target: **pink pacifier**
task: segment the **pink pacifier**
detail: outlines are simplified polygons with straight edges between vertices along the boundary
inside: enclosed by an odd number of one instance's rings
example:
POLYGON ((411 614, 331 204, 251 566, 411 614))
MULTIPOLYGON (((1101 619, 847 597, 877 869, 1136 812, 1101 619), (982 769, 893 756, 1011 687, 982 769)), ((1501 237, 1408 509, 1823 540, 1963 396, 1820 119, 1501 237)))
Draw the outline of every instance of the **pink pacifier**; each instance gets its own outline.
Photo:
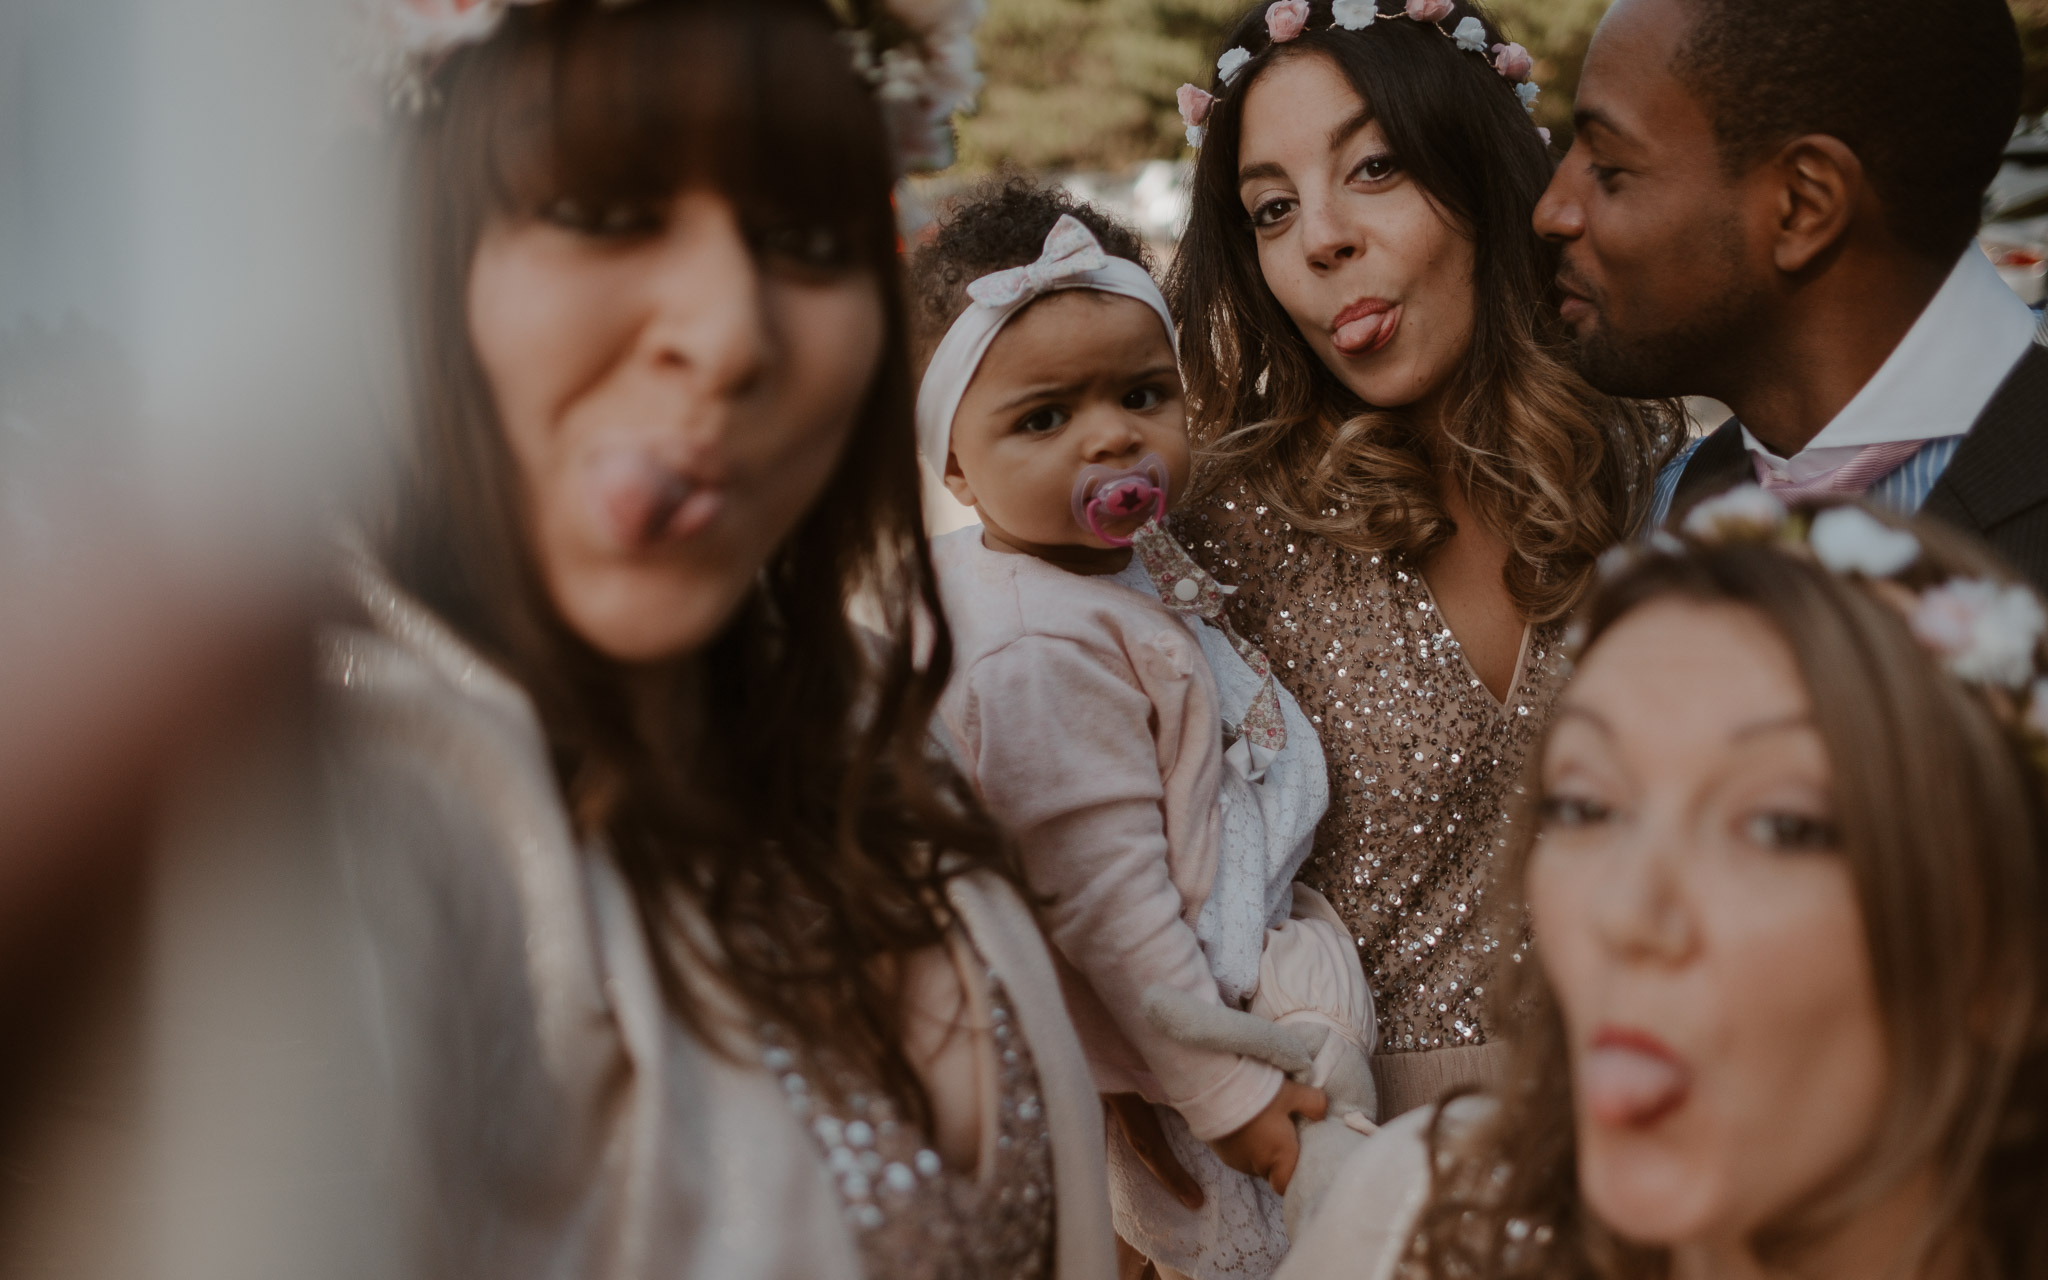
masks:
POLYGON ((1168 473, 1162 458, 1152 453, 1130 469, 1116 469, 1097 463, 1086 468, 1078 475, 1073 492, 1072 508, 1076 522, 1110 546, 1129 547, 1137 530, 1150 520, 1164 517, 1168 507, 1168 473), (1131 533, 1118 535, 1105 528, 1105 523, 1128 527, 1131 533))

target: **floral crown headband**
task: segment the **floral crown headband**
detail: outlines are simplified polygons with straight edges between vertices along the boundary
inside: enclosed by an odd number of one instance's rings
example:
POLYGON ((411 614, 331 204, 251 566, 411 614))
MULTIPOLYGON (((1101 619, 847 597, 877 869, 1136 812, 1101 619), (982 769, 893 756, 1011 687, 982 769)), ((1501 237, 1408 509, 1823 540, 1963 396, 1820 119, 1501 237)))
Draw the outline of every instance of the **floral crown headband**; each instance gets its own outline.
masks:
MULTIPOLYGON (((1380 19, 1407 19, 1432 26, 1461 49, 1488 57, 1493 69, 1509 83, 1526 111, 1533 111, 1541 89, 1531 78, 1533 58, 1519 43, 1489 44, 1484 24, 1478 17, 1466 16, 1453 31, 1445 31, 1441 24, 1454 10, 1453 0, 1407 0, 1402 12, 1380 14, 1377 0, 1333 0, 1330 30, 1364 31, 1380 19)), ((1270 48, 1297 39, 1306 29, 1311 13, 1309 0, 1273 0, 1264 13, 1270 48)), ((1189 146, 1200 147, 1205 137, 1206 122, 1218 98, 1197 85, 1183 84, 1176 97, 1189 146)), ((1240 45, 1224 52, 1215 64, 1221 86, 1228 89, 1255 55, 1240 45)), ((1551 137, 1547 129, 1537 129, 1547 145, 1551 137)))
MULTIPOLYGON (((1744 542, 1774 545, 1805 555, 1836 575, 1861 581, 1870 592, 1904 617, 1913 636, 1948 672, 1976 692, 2005 726, 2020 738, 2037 770, 2048 774, 2048 665, 2044 665, 2041 641, 2048 630, 2048 612, 2028 587, 1982 578, 1951 577, 1928 583, 1925 574, 1909 573, 1924 560, 1920 540, 1909 530, 1889 526, 1857 506, 1834 506, 1812 511, 1794 510, 1760 487, 1747 485, 1700 503, 1685 517, 1680 531, 1693 542, 1712 545, 1744 542)), ((1616 547, 1601 561, 1601 574, 1608 577, 1651 556, 1683 554, 1686 544, 1661 530, 1642 547, 1616 547)))
MULTIPOLYGON (((831 6, 841 19, 853 69, 872 87, 881 104, 899 166, 908 172, 941 168, 953 163, 951 124, 954 113, 971 105, 981 86, 972 34, 983 14, 986 0, 836 0, 831 6)), ((496 32, 512 6, 545 6, 557 0, 358 0, 367 6, 373 44, 372 69, 385 83, 390 104, 403 115, 420 116, 435 104, 431 76, 447 57, 462 47, 485 42, 496 32)), ((637 0, 597 0, 601 8, 623 8, 637 0)))

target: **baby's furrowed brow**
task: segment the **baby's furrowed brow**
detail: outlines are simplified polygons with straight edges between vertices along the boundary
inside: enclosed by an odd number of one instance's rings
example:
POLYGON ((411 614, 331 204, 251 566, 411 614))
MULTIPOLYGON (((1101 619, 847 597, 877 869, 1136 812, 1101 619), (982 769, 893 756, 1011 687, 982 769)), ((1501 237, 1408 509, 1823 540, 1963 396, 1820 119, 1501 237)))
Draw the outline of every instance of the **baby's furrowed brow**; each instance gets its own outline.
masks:
POLYGON ((1008 397, 995 406, 994 412, 1003 413, 1031 403, 1050 399, 1073 398, 1083 393, 1093 380, 1088 379, 1073 382, 1055 383, 1042 383, 1027 387, 1008 397))

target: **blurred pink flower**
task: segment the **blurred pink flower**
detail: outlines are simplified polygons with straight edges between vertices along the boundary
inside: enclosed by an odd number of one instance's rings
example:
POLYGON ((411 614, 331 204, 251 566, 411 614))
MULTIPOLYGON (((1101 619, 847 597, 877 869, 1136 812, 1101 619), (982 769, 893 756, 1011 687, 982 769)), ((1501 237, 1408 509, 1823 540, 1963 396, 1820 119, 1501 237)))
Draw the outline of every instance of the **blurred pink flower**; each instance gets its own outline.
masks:
POLYGON ((1193 84, 1184 84, 1177 90, 1177 102, 1183 124, 1191 128, 1203 125, 1210 114, 1216 100, 1211 94, 1193 84))
POLYGON ((2033 673, 2035 654, 2044 629, 2048 629, 2048 616, 2030 590, 1989 580, 1952 579, 1923 593, 1910 623, 1914 636, 1946 658, 1951 673, 1964 680, 2018 689, 2026 688, 2033 673))
POLYGON ((1404 10, 1409 19, 1434 23, 1440 22, 1454 11, 1454 0, 1408 0, 1404 10))
POLYGON ((1518 43, 1492 45, 1492 50, 1495 55, 1494 66, 1498 73, 1512 81, 1519 82, 1528 78, 1533 69, 1533 59, 1527 50, 1518 43))
POLYGON ((1546 146, 1550 145, 1552 141, 1552 135, 1550 130, 1546 127, 1538 127, 1537 131, 1546 146))
POLYGON ((1265 20, 1270 39, 1276 43, 1286 42, 1297 38, 1305 28, 1310 12, 1309 0, 1275 0, 1266 10, 1265 20))

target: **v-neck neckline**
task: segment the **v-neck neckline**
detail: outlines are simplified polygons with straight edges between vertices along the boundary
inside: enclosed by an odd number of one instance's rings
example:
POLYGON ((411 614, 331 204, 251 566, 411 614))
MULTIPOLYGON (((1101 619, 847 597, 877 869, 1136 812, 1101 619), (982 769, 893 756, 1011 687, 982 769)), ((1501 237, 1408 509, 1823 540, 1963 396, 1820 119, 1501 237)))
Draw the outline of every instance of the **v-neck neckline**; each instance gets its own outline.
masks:
POLYGON ((1472 665, 1461 641, 1445 615, 1425 575, 1416 567, 1400 570, 1409 573, 1419 584, 1440 627, 1432 626, 1433 631, 1439 629, 1448 634, 1456 644, 1458 660, 1473 686, 1483 693, 1503 718, 1508 716, 1510 707, 1526 680, 1535 627, 1533 623, 1524 622, 1515 665, 1503 695, 1497 697, 1472 665))

